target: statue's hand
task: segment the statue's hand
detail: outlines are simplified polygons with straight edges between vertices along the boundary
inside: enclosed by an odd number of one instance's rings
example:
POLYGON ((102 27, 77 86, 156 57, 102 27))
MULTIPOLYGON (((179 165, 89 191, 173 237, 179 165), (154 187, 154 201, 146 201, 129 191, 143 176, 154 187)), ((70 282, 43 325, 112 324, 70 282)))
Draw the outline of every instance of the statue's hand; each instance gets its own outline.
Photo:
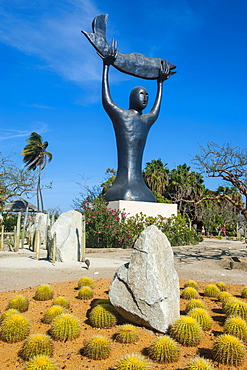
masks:
POLYGON ((117 48, 117 43, 113 38, 112 40, 112 44, 109 48, 106 55, 103 55, 99 53, 97 54, 102 58, 105 65, 112 65, 114 62, 116 58, 118 53, 117 48))
POLYGON ((161 62, 160 70, 158 80, 160 82, 162 82, 166 80, 170 77, 171 73, 170 69, 166 63, 161 62))

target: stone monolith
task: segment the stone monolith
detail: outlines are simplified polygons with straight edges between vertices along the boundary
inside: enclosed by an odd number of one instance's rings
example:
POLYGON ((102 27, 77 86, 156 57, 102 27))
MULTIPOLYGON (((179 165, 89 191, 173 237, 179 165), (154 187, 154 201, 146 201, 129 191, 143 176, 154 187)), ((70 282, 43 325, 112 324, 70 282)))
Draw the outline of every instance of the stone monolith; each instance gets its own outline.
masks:
POLYGON ((154 329, 160 332, 165 333, 172 323, 180 317, 180 302, 179 281, 177 273, 174 267, 174 260, 172 248, 165 234, 160 231, 156 226, 153 225, 146 228, 140 235, 135 244, 130 258, 130 262, 120 267, 117 271, 110 285, 109 297, 111 302, 122 316, 126 319, 134 323, 154 329))
POLYGON ((69 261, 81 261, 81 252, 82 230, 82 215, 77 211, 71 210, 61 214, 57 220, 53 225, 50 231, 49 235, 50 255, 52 254, 52 247, 53 242, 54 234, 56 234, 56 261, 64 262, 69 261))

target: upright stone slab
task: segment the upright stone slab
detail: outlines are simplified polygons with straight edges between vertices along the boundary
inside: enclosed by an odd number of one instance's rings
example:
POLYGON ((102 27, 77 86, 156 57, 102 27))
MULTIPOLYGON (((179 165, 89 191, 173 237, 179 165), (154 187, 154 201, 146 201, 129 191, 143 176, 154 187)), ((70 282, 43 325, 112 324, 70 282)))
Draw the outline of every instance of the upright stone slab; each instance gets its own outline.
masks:
MULTIPOLYGON (((56 261, 64 262, 69 261, 81 261, 81 251, 82 229, 82 215, 77 211, 71 210, 65 213, 62 213, 52 227, 50 232, 49 241, 49 245, 52 246, 52 242, 55 232, 56 234, 56 261)), ((52 253, 52 248, 51 246, 51 255, 52 253)))
POLYGON ((41 243, 44 243, 43 248, 46 249, 46 245, 47 231, 47 224, 50 225, 50 222, 48 218, 48 215, 44 213, 37 213, 34 218, 32 216, 31 221, 31 223, 29 220, 28 231, 30 232, 34 232, 38 229, 40 232, 41 243))
POLYGON ((146 228, 140 235, 134 246, 129 263, 127 263, 118 269, 110 285, 109 298, 111 302, 122 316, 131 322, 151 328, 159 331, 165 333, 172 323, 180 317, 180 302, 179 281, 177 273, 174 267, 174 261, 173 252, 167 237, 157 227, 152 225, 146 228))

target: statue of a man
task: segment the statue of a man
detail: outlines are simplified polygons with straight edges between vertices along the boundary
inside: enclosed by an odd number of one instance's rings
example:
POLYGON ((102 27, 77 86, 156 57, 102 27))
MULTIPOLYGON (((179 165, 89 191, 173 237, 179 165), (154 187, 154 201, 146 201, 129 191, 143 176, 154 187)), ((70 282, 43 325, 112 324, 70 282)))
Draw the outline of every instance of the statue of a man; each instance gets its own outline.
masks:
POLYGON ((104 108, 111 120, 115 131, 118 157, 118 168, 116 178, 112 186, 105 195, 106 201, 124 200, 135 201, 156 202, 154 195, 145 183, 142 174, 142 159, 147 136, 150 129, 158 117, 161 103, 163 81, 169 78, 172 73, 167 64, 161 64, 159 76, 157 79, 157 95, 153 106, 149 113, 143 114, 142 112, 146 107, 148 103, 148 93, 146 89, 142 87, 136 87, 131 91, 128 110, 123 109, 116 105, 112 99, 110 92, 108 79, 109 67, 116 60, 117 52, 113 42, 112 46, 109 50, 106 56, 99 54, 103 60, 102 96, 102 100, 104 108))

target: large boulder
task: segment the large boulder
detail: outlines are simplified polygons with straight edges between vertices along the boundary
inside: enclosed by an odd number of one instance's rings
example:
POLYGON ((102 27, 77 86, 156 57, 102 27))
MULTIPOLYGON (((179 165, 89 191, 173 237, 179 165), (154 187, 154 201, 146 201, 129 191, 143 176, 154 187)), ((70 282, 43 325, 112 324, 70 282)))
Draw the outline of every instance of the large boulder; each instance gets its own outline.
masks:
POLYGON ((55 233, 56 235, 56 261, 64 262, 69 261, 81 261, 81 253, 82 231, 82 215, 77 211, 71 210, 65 213, 62 213, 53 225, 49 233, 49 238, 48 242, 49 246, 49 257, 51 258, 53 252, 54 238, 55 233))
POLYGON ((154 329, 160 332, 165 333, 172 323, 180 317, 180 300, 179 281, 177 273, 174 267, 174 260, 172 248, 166 236, 157 227, 152 225, 146 228, 140 235, 133 248, 129 263, 127 263, 118 269, 110 285, 109 296, 110 301, 121 315, 128 320, 134 323, 154 329))

